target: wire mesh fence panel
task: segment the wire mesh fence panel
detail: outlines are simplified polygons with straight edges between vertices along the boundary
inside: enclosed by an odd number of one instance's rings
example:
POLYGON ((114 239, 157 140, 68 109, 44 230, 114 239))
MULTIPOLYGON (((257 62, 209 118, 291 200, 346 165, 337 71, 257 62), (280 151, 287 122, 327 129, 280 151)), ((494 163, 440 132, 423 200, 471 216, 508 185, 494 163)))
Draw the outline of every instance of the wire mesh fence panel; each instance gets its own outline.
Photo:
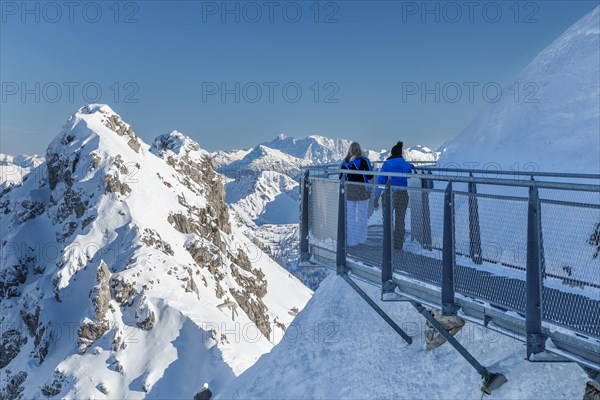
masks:
POLYGON ((600 338, 600 201, 593 199, 598 193, 569 192, 541 189, 540 192, 542 235, 544 263, 543 276, 543 318, 550 322, 566 326, 578 331, 600 338))
POLYGON ((441 273, 443 222, 443 191, 408 187, 397 189, 391 193, 391 200, 393 207, 392 218, 393 246, 392 261, 394 271, 403 273, 420 280, 437 285, 441 285, 441 273))
POLYGON ((331 259, 335 262, 335 254, 337 243, 338 198, 339 192, 339 182, 332 180, 311 178, 309 197, 309 244, 312 254, 318 256, 331 259))
POLYGON ((346 224, 347 228, 346 245, 348 259, 364 263, 371 266, 381 267, 382 254, 382 230, 381 207, 377 210, 374 209, 373 184, 368 184, 348 181, 346 184, 346 224))
POLYGON ((456 253, 455 292, 486 300, 495 305, 503 308, 521 312, 525 311, 526 278, 525 274, 526 260, 524 256, 526 249, 528 204, 526 200, 487 197, 488 195, 461 192, 454 195, 456 253))

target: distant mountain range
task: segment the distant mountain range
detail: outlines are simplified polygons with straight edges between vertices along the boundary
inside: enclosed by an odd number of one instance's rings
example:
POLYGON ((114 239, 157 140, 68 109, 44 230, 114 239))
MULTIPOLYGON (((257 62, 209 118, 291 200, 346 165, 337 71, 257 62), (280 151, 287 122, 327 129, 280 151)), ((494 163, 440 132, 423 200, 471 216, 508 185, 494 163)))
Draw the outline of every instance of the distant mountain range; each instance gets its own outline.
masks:
MULTIPOLYGON (((298 139, 281 134, 271 141, 261 143, 250 149, 226 151, 219 151, 212 154, 219 172, 224 175, 227 197, 234 219, 245 233, 265 251, 299 278, 312 289, 316 289, 319 282, 326 276, 326 271, 316 268, 308 270, 298 269, 296 265, 298 250, 299 180, 302 167, 311 165, 338 164, 346 155, 352 141, 344 139, 332 139, 322 136, 312 135, 302 139, 298 139)), ((407 160, 435 162, 441 153, 422 146, 415 146, 404 149, 404 155, 407 160)), ((382 161, 389 156, 389 151, 376 151, 365 149, 365 154, 373 161, 382 161)))

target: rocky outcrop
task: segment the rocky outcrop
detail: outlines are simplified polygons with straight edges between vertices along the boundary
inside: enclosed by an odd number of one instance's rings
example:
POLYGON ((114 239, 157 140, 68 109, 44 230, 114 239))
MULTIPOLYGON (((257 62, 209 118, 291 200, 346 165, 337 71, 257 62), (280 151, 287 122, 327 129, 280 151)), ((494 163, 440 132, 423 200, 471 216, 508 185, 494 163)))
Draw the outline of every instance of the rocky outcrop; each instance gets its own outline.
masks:
POLYGON ((78 330, 78 343, 80 352, 84 353, 90 345, 108 331, 109 325, 107 318, 107 314, 111 297, 109 286, 110 273, 106 264, 102 261, 97 271, 97 280, 98 284, 91 290, 89 295, 94 312, 94 319, 83 323, 78 330))
POLYGON ((198 266, 202 268, 207 268, 212 276, 218 281, 222 280, 224 278, 224 274, 222 270, 223 264, 218 247, 206 240, 199 239, 189 243, 186 247, 186 249, 190 254, 198 266))
POLYGON ((200 149, 200 145, 178 132, 174 131, 168 134, 159 136, 154 142, 150 149, 151 152, 164 159, 172 167, 184 177, 182 183, 193 192, 206 198, 208 202, 208 208, 212 214, 210 219, 214 221, 218 229, 228 234, 231 233, 228 208, 226 202, 226 192, 221 180, 216 172, 213 159, 208 153, 200 149))
POLYGON ((186 269, 188 273, 188 277, 185 289, 186 292, 192 292, 196 294, 197 296, 199 295, 199 291, 197 286, 194 280, 192 270, 191 268, 186 269))
MULTIPOLYGON (((434 310, 431 312, 435 319, 440 322, 447 331, 453 335, 456 335, 465 324, 464 320, 458 317, 450 316, 443 316, 441 312, 434 310)), ((446 342, 446 339, 427 321, 425 334, 426 348, 428 350, 434 349, 440 346, 446 342)))
POLYGON ((135 312, 135 316, 138 321, 136 324, 140 329, 147 330, 151 330, 155 326, 156 322, 156 317, 155 313, 151 308, 147 301, 146 297, 142 295, 139 299, 135 312))
POLYGON ((48 383, 43 385, 40 389, 40 391, 44 396, 49 397, 54 397, 59 395, 62 389, 65 385, 67 380, 65 376, 60 372, 55 370, 53 376, 52 381, 48 383))
POLYGON ((110 285, 113 297, 116 302, 121 306, 127 306, 132 305, 133 299, 138 292, 135 287, 135 282, 130 282, 125 279, 126 278, 114 276, 110 278, 110 285))
POLYGON ((13 400, 22 399, 22 393, 25 388, 24 384, 26 380, 28 375, 25 371, 21 371, 13 375, 12 371, 8 370, 5 372, 7 376, 6 383, 3 388, 0 389, 0 398, 2 399, 13 400))
POLYGON ((142 234, 141 241, 148 246, 152 247, 162 252, 167 255, 175 255, 170 244, 163 240, 158 232, 152 229, 146 228, 142 234))
POLYGON ((21 223, 23 223, 40 215, 44 213, 45 209, 45 204, 41 202, 36 202, 25 199, 17 203, 15 214, 21 223))
POLYGON ((19 330, 15 329, 8 329, 2 333, 0 344, 0 369, 5 367, 20 353, 21 347, 27 343, 27 337, 22 334, 19 330))
POLYGON ((586 386, 584 394, 583 400, 600 400, 600 385, 598 382, 594 381, 589 381, 586 386))
POLYGON ((20 286, 26 282, 30 272, 34 272, 39 271, 37 256, 35 249, 23 243, 18 244, 10 243, 11 244, 3 243, 3 247, 0 253, 4 256, 5 269, 0 272, 0 300, 6 298, 18 297, 22 294, 20 286))
POLYGON ((230 267, 233 277, 242 290, 232 289, 231 292, 236 301, 248 316, 257 326, 260 331, 266 338, 270 338, 271 332, 271 326, 267 312, 267 308, 262 299, 267 294, 267 283, 263 272, 259 269, 253 269, 250 261, 247 255, 242 249, 238 249, 237 255, 230 254, 230 258, 235 262, 230 267))
POLYGON ((131 193, 131 189, 129 185, 120 181, 117 174, 106 174, 104 177, 104 188, 107 193, 118 193, 122 195, 127 195, 131 193))
MULTIPOLYGON (((188 204, 184 197, 178 196, 179 203, 187 209, 187 213, 171 213, 168 217, 168 222, 177 230, 182 233, 189 234, 195 234, 202 238, 211 242, 217 246, 221 252, 225 252, 225 247, 221 237, 221 232, 228 233, 222 229, 222 221, 216 220, 210 208, 200 208, 188 204)), ((227 229, 230 229, 228 222, 227 229)))
POLYGON ((107 110, 100 108, 98 111, 105 114, 105 115, 102 121, 105 126, 119 135, 128 138, 127 145, 133 150, 137 153, 141 146, 139 142, 138 138, 133 131, 131 126, 123 121, 121 117, 117 114, 112 113, 107 110))

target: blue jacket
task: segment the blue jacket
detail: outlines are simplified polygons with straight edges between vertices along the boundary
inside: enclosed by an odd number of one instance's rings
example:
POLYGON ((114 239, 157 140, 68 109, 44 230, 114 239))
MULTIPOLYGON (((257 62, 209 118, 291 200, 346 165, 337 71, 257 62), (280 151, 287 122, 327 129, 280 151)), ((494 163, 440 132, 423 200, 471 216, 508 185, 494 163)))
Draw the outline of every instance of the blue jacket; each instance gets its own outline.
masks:
MULTIPOLYGON (((413 165, 405 161, 403 157, 397 156, 398 157, 388 158, 383 164, 380 171, 382 172, 411 173, 413 170, 413 165)), ((398 186, 407 187, 407 177, 391 177, 391 186, 398 186)), ((377 182, 378 185, 385 185, 387 182, 388 176, 379 176, 377 182)), ((375 192, 375 197, 379 197, 384 189, 378 186, 375 192)))

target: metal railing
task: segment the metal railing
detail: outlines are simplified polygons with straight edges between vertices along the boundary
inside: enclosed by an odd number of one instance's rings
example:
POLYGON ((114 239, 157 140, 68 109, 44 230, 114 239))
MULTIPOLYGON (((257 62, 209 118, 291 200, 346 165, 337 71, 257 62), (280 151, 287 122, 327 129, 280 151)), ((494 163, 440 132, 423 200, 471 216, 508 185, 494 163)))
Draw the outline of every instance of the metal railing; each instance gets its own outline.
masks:
POLYGON ((550 351, 592 370, 600 371, 600 211, 600 175, 535 172, 493 171, 499 178, 478 177, 491 171, 424 167, 417 167, 415 174, 368 172, 388 183, 379 187, 383 191, 380 209, 374 210, 372 193, 378 185, 357 183, 338 178, 342 174, 365 174, 361 171, 340 170, 331 166, 313 167, 305 169, 302 181, 300 243, 301 261, 316 262, 336 268, 350 268, 353 273, 382 287, 382 298, 394 292, 440 310, 446 315, 457 315, 522 340, 527 344, 527 358, 550 351), (390 186, 391 177, 406 177, 409 183, 406 187, 390 186), (527 179, 506 179, 510 175, 527 179))

